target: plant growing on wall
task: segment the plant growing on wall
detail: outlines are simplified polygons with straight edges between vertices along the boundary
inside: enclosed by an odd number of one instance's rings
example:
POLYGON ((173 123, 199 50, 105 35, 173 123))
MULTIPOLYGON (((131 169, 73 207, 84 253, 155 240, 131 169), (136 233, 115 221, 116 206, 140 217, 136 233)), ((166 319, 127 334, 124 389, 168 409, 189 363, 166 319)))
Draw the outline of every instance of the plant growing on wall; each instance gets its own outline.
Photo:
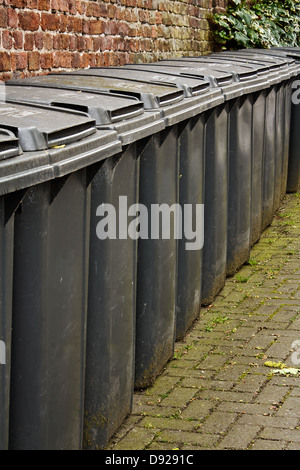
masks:
POLYGON ((300 46, 300 0, 230 0, 227 9, 225 13, 217 13, 212 17, 214 38, 217 44, 223 49, 228 49, 251 48, 256 47, 265 48, 283 46, 300 46))

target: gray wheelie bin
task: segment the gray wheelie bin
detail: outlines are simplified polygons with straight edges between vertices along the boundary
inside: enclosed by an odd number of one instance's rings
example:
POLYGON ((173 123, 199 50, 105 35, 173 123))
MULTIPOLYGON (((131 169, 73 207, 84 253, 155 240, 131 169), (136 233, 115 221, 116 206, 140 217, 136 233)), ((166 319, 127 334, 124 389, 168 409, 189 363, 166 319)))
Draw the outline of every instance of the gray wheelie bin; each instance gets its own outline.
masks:
POLYGON ((280 188, 277 194, 277 200, 275 200, 275 209, 279 207, 279 202, 288 190, 288 181, 292 173, 294 178, 297 172, 292 169, 293 155, 295 147, 292 136, 294 136, 294 129, 299 129, 299 119, 298 126, 294 127, 297 120, 295 116, 295 112, 297 108, 293 100, 293 92, 297 85, 297 79, 300 75, 300 52, 296 53, 275 49, 270 50, 260 49, 254 49, 253 54, 258 53, 268 58, 272 59, 276 58, 283 59, 287 64, 290 75, 289 80, 284 80, 278 94, 279 107, 281 103, 281 114, 279 109, 278 121, 282 123, 277 131, 277 138, 276 140, 277 146, 281 145, 282 155, 282 162, 278 166, 278 179, 280 188), (283 135, 280 133, 281 125, 283 129, 283 135))
MULTIPOLYGON (((177 252, 177 241, 174 236, 167 239, 158 238, 153 240, 146 234, 142 233, 138 245, 137 288, 137 303, 135 369, 135 387, 142 387, 154 380, 174 351, 175 333, 175 311, 177 252)), ((86 76, 71 74, 64 75, 60 74, 34 78, 26 80, 27 84, 92 92, 96 91, 121 92, 119 94, 137 97, 143 101, 145 109, 150 110, 157 109, 161 106, 171 122, 168 129, 157 133, 139 146, 140 178, 139 203, 150 213, 151 205, 157 205, 166 204, 171 207, 178 202, 178 161, 176 131, 173 125, 173 109, 170 104, 174 105, 177 111, 184 109, 183 102, 183 91, 174 86, 155 85, 133 81, 94 76, 86 76)))
MULTIPOLYGON (((271 77, 269 68, 263 61, 250 61, 240 57, 229 56, 225 53, 217 53, 207 56, 193 59, 196 63, 207 64, 223 71, 231 70, 237 66, 239 71, 246 67, 246 70, 252 70, 256 72, 262 85, 248 95, 252 108, 252 157, 251 180, 251 201, 250 234, 250 247, 257 241, 261 234, 263 223, 263 210, 264 192, 262 182, 263 178, 265 139, 265 128, 266 104, 272 85, 279 82, 279 76, 271 77)), ((274 167, 273 172, 269 170, 269 180, 272 190, 269 197, 269 205, 273 211, 274 175, 274 167)), ((248 75, 244 74, 244 80, 248 75)))
MULTIPOLYGON (((14 224, 14 198, 5 194, 5 188, 3 183, 0 187, 0 286, 0 313, 1 317, 0 326, 0 394, 1 398, 0 403, 0 450, 8 450, 9 416, 10 375, 11 361, 11 339, 12 317, 12 300, 13 266, 14 224)), ((0 169, 2 161, 18 156, 20 153, 19 142, 17 138, 11 131, 4 129, 0 129, 0 169)), ((15 200, 19 199, 16 196, 15 200)))
MULTIPOLYGON (((179 199, 189 201, 190 205, 203 203, 201 179, 203 161, 201 149, 201 135, 202 123, 200 115, 203 110, 211 108, 215 102, 223 101, 220 90, 209 90, 209 84, 204 80, 187 79, 172 81, 170 77, 159 74, 146 73, 140 74, 134 71, 91 69, 71 76, 82 86, 106 87, 139 97, 144 103, 145 109, 159 109, 166 125, 166 130, 153 137, 140 153, 140 203, 148 209, 160 209, 164 220, 169 220, 173 207, 178 207, 179 199), (190 161, 180 179, 180 156, 186 151, 187 145, 191 148, 197 147, 197 152, 190 151, 195 161, 195 172, 191 171, 192 165, 190 161), (186 178, 190 181, 190 196, 186 196, 187 187, 183 182, 186 178), (183 181, 179 189, 179 180, 183 181)), ((186 239, 174 239, 174 232, 169 238, 162 234, 156 239, 139 239, 137 283, 136 370, 136 388, 144 387, 151 383, 173 353, 175 336, 182 334, 199 313, 200 307, 201 273, 201 262, 202 250, 191 251, 185 250, 186 239), (189 317, 184 317, 187 307, 181 315, 176 315, 176 297, 184 306, 187 300, 192 307, 189 311, 189 317), (195 273, 194 277, 186 275, 189 271, 195 273), (181 274, 177 275, 177 266, 181 274)), ((61 76, 52 77, 58 80, 62 80, 61 76)))
MULTIPOLYGON (((179 151, 179 204, 181 208, 191 206, 195 207, 204 204, 204 160, 206 136, 206 130, 212 128, 213 132, 211 136, 210 153, 215 159, 215 154, 213 150, 216 145, 214 139, 216 131, 219 139, 223 140, 225 150, 227 137, 224 133, 226 117, 224 109, 224 99, 221 94, 220 88, 208 77, 198 74, 190 75, 170 73, 170 69, 159 64, 155 67, 139 66, 125 66, 120 68, 104 69, 92 69, 79 73, 88 75, 115 76, 128 79, 133 77, 154 83, 172 83, 184 91, 185 97, 194 96, 195 117, 191 119, 183 118, 181 110, 177 120, 182 122, 178 127, 177 143, 179 151), (216 130, 216 123, 220 123, 216 130)), ((176 339, 181 339, 193 322, 199 315, 201 304, 202 276, 202 246, 187 249, 188 239, 184 236, 178 240, 176 315, 176 339)), ((218 79, 230 83, 231 75, 220 73, 218 79)), ((227 171, 222 171, 222 178, 227 175, 227 171)), ((224 204, 228 203, 226 198, 221 198, 224 204)), ((226 210, 221 216, 226 218, 226 210)), ((221 250, 219 246, 213 250, 221 250)), ((198 211, 198 219, 200 215, 198 211)))
MULTIPOLYGON (((141 141, 139 146, 140 178, 139 203, 149 215, 152 206, 160 208, 163 204, 169 208, 178 203, 178 176, 177 129, 175 125, 178 121, 178 115, 191 117, 183 97, 185 92, 177 87, 163 84, 140 82, 136 80, 124 80, 116 78, 95 76, 97 72, 93 71, 93 75, 60 74, 34 78, 27 82, 35 85, 93 92, 96 90, 117 93, 137 98, 143 101, 144 107, 147 111, 159 110, 169 128, 157 133, 145 141, 141 141)), ((135 387, 141 387, 150 384, 173 354, 175 338, 175 316, 177 253, 177 241, 172 233, 170 237, 164 239, 160 236, 155 239, 142 232, 138 244, 137 289, 136 345, 135 358, 135 387)), ((153 230, 149 222, 148 235, 153 230)))
MULTIPOLYGON (((297 192, 300 186, 300 163, 299 152, 300 144, 299 140, 300 118, 300 92, 299 94, 300 86, 300 73, 299 71, 291 86, 292 90, 291 105, 291 119, 290 128, 289 151, 287 186, 287 192, 292 193, 297 192)), ((275 53, 280 52, 294 59, 300 68, 300 48, 294 47, 290 47, 283 48, 272 48, 270 52, 275 53)))
MULTIPOLYGON (((264 228, 271 222, 274 212, 278 209, 280 201, 286 189, 287 177, 290 118, 291 113, 290 82, 295 73, 295 61, 292 59, 287 59, 282 56, 269 55, 261 50, 255 49, 244 49, 239 51, 229 52, 224 53, 226 56, 244 59, 248 62, 256 61, 260 61, 269 67, 271 76, 276 72, 279 76, 278 83, 271 86, 271 94, 270 101, 274 101, 275 111, 273 121, 273 125, 269 125, 270 138, 273 142, 272 147, 272 153, 274 156, 274 167, 273 171, 274 175, 273 205, 270 205, 265 212, 265 217, 264 228)), ((265 181, 266 195, 270 189, 270 185, 268 181, 265 181)), ((267 124, 272 118, 272 114, 267 113, 268 119, 267 124)), ((268 178, 269 171, 266 171, 265 178, 268 178)), ((269 161, 265 161, 268 170, 269 161)))
MULTIPOLYGON (((252 149, 251 128, 248 124, 252 119, 252 108, 249 95, 265 86, 262 80, 257 76, 256 71, 250 67, 234 65, 224 68, 215 64, 206 64, 199 59, 190 60, 186 58, 176 60, 160 61, 159 65, 173 69, 177 67, 180 72, 192 76, 198 73, 213 80, 219 80, 219 85, 224 95, 227 104, 226 109, 229 118, 228 133, 229 142, 228 147, 229 182, 228 187, 228 212, 227 235, 227 258, 226 275, 232 275, 239 266, 248 259, 250 249, 251 179, 251 153, 252 149), (229 75, 230 80, 224 81, 223 76, 229 75), (241 139, 243 134, 243 146, 241 139)), ((206 277, 205 273, 210 271, 211 255, 207 250, 208 255, 207 266, 204 262, 203 281, 206 277)), ((204 295, 202 300, 206 303, 212 300, 213 296, 204 295)), ((212 212, 206 203, 206 211, 212 212)), ((205 245, 204 250, 204 256, 207 249, 209 245, 205 245)), ((224 230, 218 235, 224 237, 224 230)))
POLYGON ((159 111, 144 113, 143 104, 134 97, 99 93, 29 86, 22 81, 15 85, 7 86, 6 100, 17 101, 36 102, 57 108, 78 110, 94 117, 98 128, 107 128, 116 130, 123 147, 122 153, 88 168, 88 177, 91 189, 90 232, 86 361, 85 387, 84 448, 103 448, 126 416, 131 411, 134 382, 136 278, 137 240, 127 236, 127 209, 138 204, 139 168, 138 146, 146 145, 152 136, 166 127, 159 111), (117 215, 118 222, 123 218, 125 225, 118 225, 118 234, 114 234, 113 238, 105 238, 104 223, 105 219, 98 216, 103 215, 112 211, 117 215))
POLYGON ((271 87, 262 90, 253 95, 253 150, 252 167, 251 244, 255 243, 263 229, 270 224, 274 213, 285 190, 287 170, 288 140, 290 109, 290 100, 288 96, 289 88, 288 84, 291 77, 295 73, 293 61, 286 61, 279 57, 275 58, 269 57, 265 54, 259 54, 251 49, 247 50, 218 53, 213 54, 204 59, 210 61, 215 60, 223 64, 234 62, 252 67, 257 70, 259 77, 269 83, 271 87), (261 192, 258 183, 261 172, 263 181, 261 192), (253 222, 260 220, 260 211, 262 220, 260 231, 259 224, 253 222), (260 158, 263 145, 263 159, 260 158))
POLYGON ((95 120, 75 112, 54 110, 38 105, 22 105, 8 102, 0 104, 0 127, 9 130, 19 139, 22 155, 0 161, 0 190, 5 194, 4 205, 8 196, 6 220, 10 220, 8 216, 14 213, 14 243, 10 400, 9 424, 9 449, 81 449, 82 445, 84 402, 88 264, 90 221, 89 211, 91 199, 87 167, 103 159, 118 154, 121 150, 120 142, 115 131, 96 131, 95 120))
MULTIPOLYGON (((202 114, 204 124, 204 164, 205 168, 204 179, 204 242, 202 260, 201 297, 201 304, 207 305, 211 303, 215 296, 224 285, 226 277, 227 231, 228 199, 228 157, 227 153, 228 137, 228 112, 224 102, 202 114)), ((197 68, 196 64, 189 64, 179 61, 162 61, 156 64, 145 64, 131 67, 145 70, 150 69, 157 73, 160 71, 181 80, 190 77, 209 80, 213 89, 226 89, 226 96, 232 93, 232 97, 236 96, 237 83, 233 83, 232 73, 222 71, 210 70, 206 67, 197 68)))

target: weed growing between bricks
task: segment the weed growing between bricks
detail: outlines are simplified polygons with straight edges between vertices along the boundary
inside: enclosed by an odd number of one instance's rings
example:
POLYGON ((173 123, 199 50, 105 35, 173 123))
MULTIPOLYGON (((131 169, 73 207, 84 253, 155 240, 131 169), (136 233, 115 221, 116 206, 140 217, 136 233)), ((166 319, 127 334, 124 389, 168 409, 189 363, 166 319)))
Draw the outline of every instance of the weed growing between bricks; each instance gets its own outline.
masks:
POLYGON ((199 317, 181 342, 176 343, 174 356, 152 387, 135 393, 133 411, 107 446, 108 450, 218 450, 291 450, 300 449, 300 381, 299 374, 280 373, 280 371, 291 371, 300 367, 292 363, 292 343, 300 338, 300 195, 296 193, 285 197, 271 224, 252 248, 249 260, 235 275, 227 279, 226 284, 210 306, 203 308, 199 317), (284 365, 286 369, 275 369, 265 364, 284 365))

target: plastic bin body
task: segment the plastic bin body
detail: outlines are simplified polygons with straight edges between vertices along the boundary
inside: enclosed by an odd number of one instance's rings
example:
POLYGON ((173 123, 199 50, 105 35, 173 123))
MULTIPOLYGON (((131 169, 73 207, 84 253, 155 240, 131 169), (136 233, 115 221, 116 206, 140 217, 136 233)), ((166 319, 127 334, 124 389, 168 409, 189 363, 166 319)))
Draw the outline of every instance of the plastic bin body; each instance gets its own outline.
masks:
POLYGON ((263 168, 264 162, 265 140, 266 103, 269 91, 266 89, 252 95, 252 146, 251 191, 251 201, 250 246, 253 246, 260 238, 262 231, 263 209, 263 168))
POLYGON ((46 183, 28 189, 21 206, 21 210, 15 217, 14 284, 12 362, 10 425, 10 449, 80 449, 82 438, 85 357, 87 262, 87 246, 88 241, 87 224, 89 195, 86 189, 85 175, 83 171, 70 176, 65 180, 46 183))
MULTIPOLYGON (((104 85, 109 75, 111 81, 120 74, 128 80, 126 87, 119 86, 117 90, 123 93, 131 85, 131 93, 141 93, 137 96, 144 102, 145 109, 159 109, 168 129, 157 134, 145 145, 140 146, 140 187, 139 202, 148 209, 149 214, 154 204, 173 210, 173 206, 185 201, 190 204, 203 204, 203 188, 201 184, 203 165, 201 134, 204 124, 196 117, 204 109, 210 108, 217 96, 217 102, 223 101, 219 90, 209 91, 206 98, 201 95, 204 85, 206 90, 210 85, 201 78, 174 80, 159 72, 143 73, 143 82, 136 89, 129 77, 142 78, 135 70, 115 70, 91 69, 80 73, 82 84, 85 80, 104 85), (192 163, 185 153, 186 145, 197 165, 192 176, 192 163), (196 97, 182 100, 182 96, 192 96, 194 92, 196 97), (196 194, 191 190, 195 188, 197 178, 198 184, 196 194), (188 190, 187 181, 192 184, 188 190), (178 90, 182 93, 180 100, 178 90), (149 84, 145 83, 147 76, 149 84)), ((135 365, 135 388, 141 388, 150 385, 173 354, 175 339, 182 336, 199 312, 201 304, 201 266, 202 250, 193 253, 185 250, 185 240, 176 240, 172 232, 168 239, 140 239, 138 246, 136 346, 135 365)))
MULTIPOLYGON (((199 63, 203 66, 207 65, 214 66, 220 71, 239 70, 245 68, 244 76, 250 70, 256 71, 260 77, 265 75, 265 84, 257 88, 253 92, 249 93, 249 98, 252 108, 252 120, 251 124, 252 132, 252 141, 251 145, 252 149, 251 189, 250 230, 250 247, 260 238, 262 226, 262 215, 263 193, 262 184, 265 136, 265 115, 266 101, 269 88, 268 83, 268 74, 269 68, 264 63, 257 61, 250 61, 243 58, 229 57, 222 53, 192 59, 195 63, 199 63)), ((189 58, 184 60, 190 62, 189 58)))
POLYGON ((137 158, 135 146, 131 145, 120 154, 106 160, 94 168, 95 174, 91 182, 91 220, 89 266, 89 282, 86 361, 85 392, 84 435, 83 445, 85 449, 103 449, 110 438, 131 411, 134 385, 134 376, 136 301, 136 283, 137 241, 130 238, 98 239, 96 228, 101 219, 97 214, 98 207, 104 203, 112 204, 118 215, 119 203, 119 196, 125 196, 128 207, 138 202, 139 159, 137 158))
MULTIPOLYGON (((0 184, 0 288, 0 450, 8 450, 9 421, 10 385, 11 355, 12 308, 13 275, 13 259, 14 237, 14 213, 19 200, 22 196, 22 191, 13 195, 6 194, 5 186, 0 184)), ((21 151, 18 138, 9 130, 0 128, 0 162, 9 160, 19 155, 21 151)))
MULTIPOLYGON (((293 193, 298 191, 300 186, 300 165, 299 150, 300 146, 299 139, 300 119, 299 104, 295 103, 292 103, 291 112, 291 117, 290 140, 290 150, 288 168, 287 192, 293 193)), ((297 91, 296 87, 292 90, 297 91)), ((298 99, 296 96, 295 100, 298 99)))
MULTIPOLYGON (((161 236, 157 239, 140 239, 139 244, 137 274, 137 311, 136 334, 135 379, 135 388, 143 388, 150 385, 161 371, 168 360, 172 357, 174 350, 176 319, 175 314, 176 298, 177 243, 174 237, 174 232, 171 232, 171 236, 163 240, 161 236)), ((153 205, 165 205, 171 207, 178 202, 178 161, 176 129, 172 126, 150 140, 140 155, 140 191, 139 200, 150 212, 153 205)))
MULTIPOLYGON (((289 148, 288 170, 287 181, 287 192, 291 193, 296 192, 300 186, 300 167, 299 148, 300 144, 299 139, 300 117, 299 104, 299 83, 300 71, 293 81, 291 87, 291 91, 292 95, 290 100, 291 104, 291 120, 290 125, 289 148)), ((282 53, 295 59, 297 66, 300 67, 300 48, 295 47, 293 48, 277 48, 271 49, 270 53, 282 53)))
POLYGON ((291 112, 291 93, 290 86, 292 78, 295 72, 295 65, 291 58, 284 57, 284 54, 274 54, 270 51, 255 49, 246 49, 240 51, 224 53, 229 57, 234 57, 240 59, 245 59, 251 63, 251 61, 265 63, 269 68, 270 77, 276 70, 279 75, 278 83, 273 85, 276 94, 275 125, 273 130, 275 142, 274 183, 273 208, 273 213, 277 210, 281 200, 286 191, 287 183, 288 164, 289 154, 289 135, 291 112))
POLYGON ((250 247, 251 205, 251 178, 252 132, 251 128, 252 116, 252 110, 250 100, 246 97, 242 97, 233 103, 228 102, 229 110, 229 142, 228 147, 229 151, 228 170, 229 177, 228 184, 229 188, 228 195, 228 232, 227 255, 227 276, 233 275, 240 266, 249 259, 250 247))
MULTIPOLYGON (((138 147, 138 156, 140 160, 140 182, 139 203, 144 205, 149 215, 153 204, 165 204, 172 206, 178 202, 178 158, 177 131, 174 126, 178 121, 178 114, 185 116, 186 106, 183 100, 183 91, 175 86, 139 82, 135 80, 123 80, 116 78, 98 76, 94 69, 91 74, 83 75, 69 74, 51 75, 24 80, 24 84, 32 86, 40 86, 72 90, 78 90, 92 92, 117 92, 121 95, 138 98, 142 101, 145 109, 151 113, 156 110, 160 110, 160 114, 168 124, 169 130, 158 132, 144 141, 140 141, 138 147)), ((135 387, 139 388, 151 383, 162 369, 168 359, 172 356, 174 349, 176 320, 175 316, 176 290, 177 242, 174 238, 164 239, 160 238, 152 240, 150 236, 149 239, 140 239, 138 245, 136 320, 135 381, 135 387)))
POLYGON ((12 101, 21 100, 40 103, 45 105, 80 111, 94 118, 99 129, 115 129, 123 146, 122 153, 87 168, 87 186, 91 192, 89 251, 89 274, 88 279, 86 364, 85 379, 85 399, 83 429, 83 446, 87 449, 103 448, 126 416, 131 411, 134 382, 135 333, 137 240, 132 240, 126 233, 116 234, 116 238, 99 239, 95 229, 102 219, 97 213, 102 204, 109 204, 115 212, 117 221, 121 210, 126 223, 127 209, 119 204, 119 198, 125 198, 128 207, 138 203, 139 159, 136 141, 143 147, 143 141, 165 127, 161 115, 157 111, 144 113, 143 104, 135 98, 118 95, 59 89, 25 85, 23 81, 7 87, 6 98, 12 101))
POLYGON ((262 222, 260 231, 257 224, 253 223, 257 216, 255 206, 259 192, 258 184, 251 189, 254 199, 252 205, 252 225, 251 244, 256 242, 260 232, 270 224, 274 213, 278 209, 280 201, 284 194, 286 189, 288 157, 290 116, 290 91, 291 63, 284 61, 283 57, 275 57, 259 50, 247 50, 228 52, 212 55, 219 61, 231 60, 251 66, 255 66, 260 76, 265 76, 270 83, 270 90, 260 92, 262 100, 265 95, 265 114, 266 118, 263 125, 261 112, 255 110, 255 107, 261 108, 260 100, 256 100, 252 112, 257 116, 253 120, 253 140, 254 144, 252 178, 253 184, 258 176, 257 165, 258 160, 257 156, 261 148, 261 132, 265 128, 263 163, 262 173, 263 177, 262 190, 262 222))
MULTIPOLYGON (((183 218, 185 215, 184 208, 192 207, 192 216, 194 224, 194 230, 204 232, 204 222, 203 213, 196 212, 196 208, 204 204, 204 195, 205 187, 204 183, 205 167, 204 153, 205 137, 205 113, 202 113, 188 121, 184 121, 179 127, 179 136, 179 200, 180 206, 183 210, 183 218)), ((178 240, 178 259, 177 278, 178 280, 176 302, 176 340, 182 339, 191 325, 200 314, 201 302, 203 242, 199 240, 204 236, 197 232, 197 240, 193 240, 193 249, 187 249, 187 243, 191 243, 184 235, 184 226, 183 229, 183 237, 178 240)))
POLYGON ((8 450, 9 415, 10 379, 11 357, 11 338, 12 316, 12 294, 13 272, 13 245, 14 223, 14 217, 8 213, 6 206, 7 201, 5 196, 0 197, 0 264, 1 268, 0 273, 0 306, 1 310, 0 335, 0 394, 1 398, 0 405, 0 450, 8 450))
MULTIPOLYGON (((1 201, 5 208, 5 232, 0 231, 5 240, 14 223, 13 248, 13 263, 11 259, 9 246, 6 242, 6 283, 12 276, 13 288, 10 399, 9 421, 4 422, 9 429, 9 449, 81 449, 83 427, 87 297, 90 220, 90 203, 91 191, 88 184, 86 167, 121 151, 121 146, 115 131, 96 131, 94 121, 81 114, 54 110, 40 106, 2 103, 1 126, 7 126, 18 136, 23 152, 20 156, 2 160, 0 181, 1 201)), ((9 285, 5 290, 7 308, 9 308, 9 285)))
MULTIPOLYGON (((293 73, 289 77, 287 73, 285 78, 283 77, 281 82, 275 85, 276 95, 276 124, 275 129, 276 149, 275 170, 274 203, 273 212, 275 213, 278 209, 282 198, 286 192, 287 184, 289 149, 291 114, 291 84, 293 73)), ((247 57, 251 57, 273 61, 277 64, 279 70, 283 70, 284 64, 286 63, 285 69, 288 73, 288 67, 292 71, 292 59, 288 57, 283 53, 278 53, 276 54, 271 51, 256 49, 251 50, 246 50, 247 57)))
POLYGON ((200 73, 207 77, 211 76, 217 83, 222 90, 226 100, 229 121, 228 130, 228 163, 229 167, 228 204, 227 257, 226 275, 232 275, 248 259, 251 245, 251 216, 252 207, 251 203, 252 189, 252 156, 254 152, 254 142, 252 138, 253 95, 268 86, 256 75, 256 69, 239 65, 233 61, 225 66, 199 58, 191 60, 187 58, 180 61, 162 61, 163 65, 169 64, 171 69, 177 64, 182 66, 181 70, 190 75, 200 73), (232 78, 226 82, 222 75, 228 75, 232 78))
POLYGON ((226 279, 228 218, 228 154, 227 150, 228 142, 228 113, 227 108, 224 104, 216 110, 208 111, 205 116, 205 193, 204 202, 205 206, 203 260, 201 301, 203 305, 210 305, 217 294, 223 288, 226 279))

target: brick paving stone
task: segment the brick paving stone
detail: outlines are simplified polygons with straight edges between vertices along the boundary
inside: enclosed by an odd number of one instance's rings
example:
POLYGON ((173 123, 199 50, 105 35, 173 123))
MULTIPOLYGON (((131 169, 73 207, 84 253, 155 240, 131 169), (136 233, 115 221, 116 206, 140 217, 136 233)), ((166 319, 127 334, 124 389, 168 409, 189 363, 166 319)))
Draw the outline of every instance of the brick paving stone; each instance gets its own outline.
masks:
POLYGON ((256 415, 245 414, 239 415, 238 424, 243 425, 257 425, 261 427, 269 428, 295 429, 299 423, 299 419, 295 417, 291 418, 281 417, 276 415, 272 416, 256 415))
POLYGON ((280 409, 278 412, 278 416, 295 417, 295 416, 300 418, 300 408, 299 403, 300 405, 299 397, 296 397, 292 396, 294 397, 289 397, 285 400, 280 409))
POLYGON ((227 449, 242 450, 247 449, 250 445, 252 441, 259 432, 261 428, 259 426, 243 425, 238 425, 233 426, 227 434, 221 441, 218 445, 218 449, 227 449))
POLYGON ((276 403, 280 403, 284 398, 287 395, 288 391, 284 387, 280 387, 275 385, 272 385, 272 383, 269 383, 258 394, 255 399, 255 403, 265 403, 269 404, 276 403))
POLYGON ((184 431, 192 431, 195 427, 195 421, 190 421, 182 419, 181 420, 178 416, 171 419, 167 418, 159 417, 147 417, 141 420, 138 424, 138 426, 143 427, 147 429, 154 429, 152 428, 161 429, 179 430, 184 431))
POLYGON ((191 388, 177 387, 168 394, 168 396, 162 399, 162 405, 165 406, 183 407, 185 404, 193 398, 196 392, 195 388, 191 388))
POLYGON ((211 434, 207 434, 196 432, 177 431, 169 430, 163 430, 157 438, 158 441, 171 442, 173 443, 175 448, 182 445, 182 444, 186 445, 190 444, 195 445, 199 445, 203 447, 210 447, 214 446, 218 439, 218 436, 211 434))
POLYGON ((289 443, 285 450, 295 451, 296 450, 300 450, 300 444, 298 443, 289 443))
POLYGON ((222 412, 215 411, 215 412, 208 416, 208 417, 204 422, 199 425, 198 429, 199 431, 207 433, 224 434, 237 418, 238 414, 234 413, 222 412))
POLYGON ((205 449, 220 450, 300 450, 300 364, 296 365, 292 362, 292 343, 300 338, 300 197, 291 193, 283 199, 279 213, 251 250, 250 262, 241 267, 240 271, 226 280, 226 284, 209 307, 202 308, 199 319, 194 323, 182 341, 176 342, 174 355, 151 387, 134 393, 132 413, 122 424, 107 446, 111 450, 171 450, 175 448, 192 451, 205 449), (298 377, 272 374, 273 369, 265 365, 266 361, 283 362, 289 367, 299 368, 298 377), (283 225, 293 218, 294 225, 283 225))
POLYGON ((263 438, 277 440, 284 440, 288 442, 299 442, 299 446, 300 444, 300 429, 279 429, 277 428, 275 432, 274 429, 266 428, 261 433, 260 437, 263 438))
POLYGON ((209 415, 211 411, 215 406, 215 402, 206 400, 205 400, 198 399, 193 401, 185 408, 181 414, 182 418, 190 418, 198 420, 200 420, 204 418, 209 415))
POLYGON ((251 445, 250 449, 253 450, 261 450, 268 451, 268 450, 272 451, 285 450, 287 445, 288 444, 284 441, 275 441, 263 439, 257 439, 253 445, 251 445))

